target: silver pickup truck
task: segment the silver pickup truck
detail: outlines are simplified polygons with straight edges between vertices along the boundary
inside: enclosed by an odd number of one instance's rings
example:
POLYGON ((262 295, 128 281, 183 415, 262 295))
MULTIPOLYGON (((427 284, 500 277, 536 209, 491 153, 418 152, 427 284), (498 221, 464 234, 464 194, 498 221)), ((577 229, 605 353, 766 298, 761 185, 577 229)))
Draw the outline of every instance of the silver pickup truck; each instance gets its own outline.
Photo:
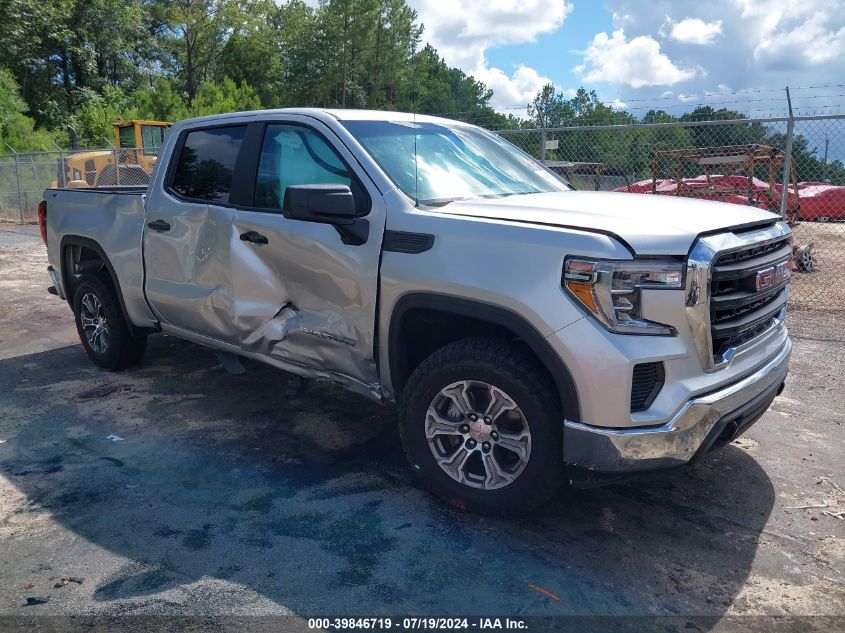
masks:
POLYGON ((387 112, 295 109, 228 114, 184 121, 171 128, 147 189, 47 189, 40 213, 54 293, 69 302, 87 355, 108 371, 129 367, 142 360, 147 336, 159 331, 308 377, 329 378, 371 399, 398 404, 400 437, 411 466, 440 497, 476 511, 509 514, 525 512, 548 500, 563 479, 584 487, 690 462, 738 436, 760 417, 783 387, 792 347, 784 324, 792 250, 790 229, 778 216, 754 208, 671 197, 574 191, 565 181, 496 135, 470 125, 432 117, 387 112))

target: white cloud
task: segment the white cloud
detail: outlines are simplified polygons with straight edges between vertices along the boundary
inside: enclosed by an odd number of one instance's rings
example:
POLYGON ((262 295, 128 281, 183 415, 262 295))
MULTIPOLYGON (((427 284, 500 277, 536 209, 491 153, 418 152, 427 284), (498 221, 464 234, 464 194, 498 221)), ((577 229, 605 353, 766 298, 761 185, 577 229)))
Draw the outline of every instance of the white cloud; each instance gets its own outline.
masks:
POLYGON ((488 65, 485 52, 493 47, 534 41, 538 36, 556 31, 572 10, 572 5, 563 0, 409 0, 408 4, 417 11, 420 22, 424 25, 423 40, 431 44, 450 65, 456 66, 484 83, 495 92, 490 105, 502 110, 525 105, 532 99, 543 84, 551 81, 530 67, 520 65, 509 75, 506 71, 488 65))
POLYGON ((423 39, 434 46, 449 63, 465 70, 478 68, 483 65, 485 52, 489 47, 534 41, 538 35, 553 32, 559 28, 573 7, 564 0, 409 0, 409 5, 418 11, 419 20, 424 24, 423 39))
POLYGON ((833 86, 842 83, 842 61, 845 57, 845 0, 666 0, 650 0, 648 11, 643 10, 643 0, 604 0, 608 13, 631 16, 624 24, 625 39, 632 40, 637 36, 653 37, 661 44, 660 50, 678 69, 695 69, 696 75, 692 79, 669 86, 645 86, 637 89, 621 84, 617 85, 618 93, 607 95, 628 99, 662 99, 660 105, 677 114, 699 103, 741 111, 753 116, 785 113, 786 103, 782 86, 790 86, 794 111, 800 113, 841 111, 844 101, 833 86), (672 26, 683 22, 682 18, 700 19, 705 24, 721 21, 721 31, 714 44, 703 46, 681 42, 670 36, 672 26), (808 86, 826 86, 814 90, 808 86))
POLYGON ((628 14, 620 14, 616 12, 612 12, 612 21, 614 28, 623 28, 627 22, 628 23, 632 21, 632 16, 628 14))
POLYGON ((510 77, 502 69, 483 67, 475 70, 473 76, 495 92, 491 105, 501 111, 510 112, 515 115, 524 115, 525 111, 517 111, 523 109, 533 100, 537 93, 545 84, 552 83, 551 79, 541 75, 534 69, 521 64, 510 77))
POLYGON ((678 22, 674 22, 667 15, 666 20, 660 30, 660 34, 678 42, 689 44, 704 45, 714 44, 718 36, 722 34, 722 20, 716 20, 711 22, 707 22, 698 18, 685 18, 678 22))
POLYGON ((832 3, 827 0, 805 0, 787 3, 776 0, 733 0, 750 27, 755 45, 753 53, 755 61, 772 68, 796 68, 807 65, 811 66, 840 61, 845 52, 845 13, 842 3, 832 3))
POLYGON ((623 110, 627 108, 628 104, 616 97, 611 103, 611 107, 616 110, 623 110))
POLYGON ((700 69, 684 69, 676 66, 668 56, 661 52, 660 45, 653 37, 643 35, 627 40, 623 29, 616 29, 610 38, 605 32, 596 34, 584 54, 584 63, 575 67, 573 71, 579 74, 583 73, 582 80, 587 83, 603 81, 639 88, 647 86, 672 85, 692 78, 701 73, 700 69))

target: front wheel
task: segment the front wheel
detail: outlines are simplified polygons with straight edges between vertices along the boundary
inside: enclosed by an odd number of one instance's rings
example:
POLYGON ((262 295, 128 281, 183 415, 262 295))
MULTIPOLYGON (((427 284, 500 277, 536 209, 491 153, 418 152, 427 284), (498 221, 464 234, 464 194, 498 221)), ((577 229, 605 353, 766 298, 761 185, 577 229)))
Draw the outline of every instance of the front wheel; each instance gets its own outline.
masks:
POLYGON ((400 407, 400 433, 404 449, 411 464, 433 491, 454 505, 487 514, 512 515, 528 513, 552 497, 562 481, 563 459, 562 417, 557 392, 549 375, 525 346, 499 339, 465 339, 448 344, 421 363, 409 378, 400 407))
POLYGON ((135 337, 131 336, 124 318, 116 291, 110 279, 94 274, 84 274, 80 280, 74 294, 73 308, 79 338, 90 360, 99 366, 109 370, 118 370, 140 363, 146 348, 146 337, 135 337))

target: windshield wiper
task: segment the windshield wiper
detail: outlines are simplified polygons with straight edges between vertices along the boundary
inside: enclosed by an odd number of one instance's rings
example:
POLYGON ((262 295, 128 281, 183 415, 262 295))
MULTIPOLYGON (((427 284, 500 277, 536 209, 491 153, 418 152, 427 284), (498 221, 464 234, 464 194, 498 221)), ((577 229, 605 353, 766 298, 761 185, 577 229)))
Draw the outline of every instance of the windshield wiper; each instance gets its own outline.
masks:
POLYGON ((528 191, 518 191, 502 193, 490 194, 485 195, 481 197, 491 199, 503 198, 517 195, 526 195, 538 193, 542 193, 541 191, 535 190, 528 191))
POLYGON ((440 198, 423 200, 419 200, 418 203, 420 205, 436 207, 441 207, 447 205, 452 202, 482 199, 495 199, 508 197, 516 195, 525 195, 539 193, 544 193, 535 189, 528 191, 522 191, 495 193, 475 196, 470 196, 450 198, 440 198))
POLYGON ((446 205, 452 202, 473 199, 469 197, 457 197, 455 198, 440 198, 434 199, 418 200, 418 204, 426 206, 441 207, 446 205))
POLYGON ((487 194, 481 197, 488 199, 495 199, 508 197, 513 195, 517 195, 517 192, 510 192, 506 193, 487 194))

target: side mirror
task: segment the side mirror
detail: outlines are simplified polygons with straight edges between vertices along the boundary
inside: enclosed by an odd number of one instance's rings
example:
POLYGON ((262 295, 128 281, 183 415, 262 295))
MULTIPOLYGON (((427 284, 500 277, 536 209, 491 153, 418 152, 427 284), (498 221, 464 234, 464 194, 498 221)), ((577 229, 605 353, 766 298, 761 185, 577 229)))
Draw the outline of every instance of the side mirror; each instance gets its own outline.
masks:
POLYGON ((286 188, 283 203, 283 215, 290 219, 338 225, 346 225, 354 223, 357 217, 355 201, 349 186, 333 184, 314 184, 312 185, 291 185, 286 188))

